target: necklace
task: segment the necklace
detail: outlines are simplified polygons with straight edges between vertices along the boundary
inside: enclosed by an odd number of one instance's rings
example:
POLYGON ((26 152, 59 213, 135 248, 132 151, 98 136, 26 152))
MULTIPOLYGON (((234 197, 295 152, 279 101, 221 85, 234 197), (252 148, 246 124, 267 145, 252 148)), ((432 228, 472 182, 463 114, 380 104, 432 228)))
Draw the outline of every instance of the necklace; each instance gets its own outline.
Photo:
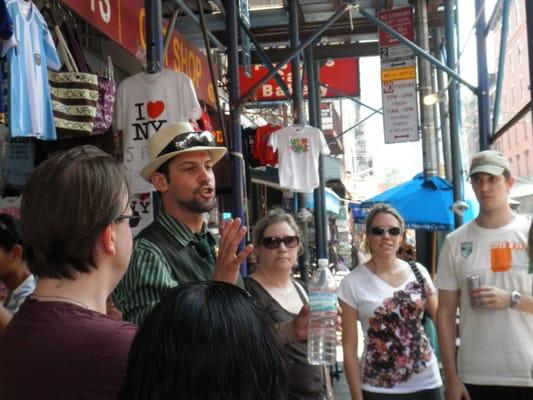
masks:
POLYGON ((37 300, 42 299, 46 301, 52 301, 56 300, 56 301, 69 303, 80 306, 81 307, 85 309, 89 309, 89 307, 85 304, 74 299, 68 297, 60 296, 54 296, 42 295, 32 294, 31 297, 37 300))
POLYGON ((265 271, 263 267, 260 267, 258 270, 262 276, 263 276, 270 287, 270 290, 267 290, 273 297, 277 297, 283 302, 285 307, 290 306, 290 299, 293 293, 292 292, 293 285, 290 279, 281 286, 265 271))

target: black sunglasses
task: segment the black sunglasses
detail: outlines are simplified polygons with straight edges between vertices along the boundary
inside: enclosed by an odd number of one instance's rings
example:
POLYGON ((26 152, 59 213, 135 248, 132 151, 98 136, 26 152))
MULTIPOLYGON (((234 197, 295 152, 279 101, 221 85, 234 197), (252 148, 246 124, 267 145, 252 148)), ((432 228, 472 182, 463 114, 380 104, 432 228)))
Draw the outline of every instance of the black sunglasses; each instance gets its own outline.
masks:
POLYGON ((117 216, 114 220, 115 222, 119 222, 123 220, 128 220, 130 228, 134 228, 137 227, 141 219, 140 214, 136 211, 132 213, 134 214, 128 215, 121 215, 117 216))
POLYGON ((268 249, 278 249, 282 241, 286 248, 293 248, 299 246, 299 240, 298 236, 286 236, 281 238, 277 237, 265 237, 261 240, 261 244, 268 249))
POLYGON ((174 152, 179 151, 198 146, 203 146, 212 147, 216 145, 215 138, 211 132, 205 131, 200 132, 188 132, 178 135, 171 140, 160 152, 157 157, 174 152))
POLYGON ((390 236, 396 236, 400 235, 401 231, 401 227, 380 228, 382 227, 371 227, 369 231, 372 235, 377 236, 383 236, 387 233, 390 236))

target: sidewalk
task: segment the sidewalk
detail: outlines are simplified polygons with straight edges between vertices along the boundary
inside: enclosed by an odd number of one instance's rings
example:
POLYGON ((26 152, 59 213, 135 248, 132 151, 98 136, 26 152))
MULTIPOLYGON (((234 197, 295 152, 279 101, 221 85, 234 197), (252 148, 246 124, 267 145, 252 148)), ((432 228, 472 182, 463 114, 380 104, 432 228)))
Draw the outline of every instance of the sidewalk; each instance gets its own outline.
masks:
POLYGON ((335 400, 351 400, 348 386, 346 380, 346 376, 344 372, 343 362, 338 362, 338 367, 340 372, 338 381, 334 376, 332 379, 333 389, 335 396, 335 400))

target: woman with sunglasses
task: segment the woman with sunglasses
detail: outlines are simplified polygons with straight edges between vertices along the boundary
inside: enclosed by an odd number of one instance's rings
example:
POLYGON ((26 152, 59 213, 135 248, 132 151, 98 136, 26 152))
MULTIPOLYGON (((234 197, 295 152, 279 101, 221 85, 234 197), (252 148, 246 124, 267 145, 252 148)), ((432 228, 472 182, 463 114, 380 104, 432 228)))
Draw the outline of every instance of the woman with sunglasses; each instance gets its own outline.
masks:
POLYGON ((420 400, 440 400, 442 382, 436 357, 425 334, 422 320, 425 310, 435 320, 437 301, 435 288, 427 271, 420 264, 416 264, 419 274, 418 279, 413 267, 396 256, 404 231, 404 221, 398 211, 386 204, 378 204, 369 212, 366 223, 366 239, 371 258, 353 270, 341 283, 338 294, 343 312, 343 345, 346 376, 353 400, 399 399, 420 400), (357 357, 358 351, 358 335, 357 320, 362 323, 365 347, 359 364, 357 357))
MULTIPOLYGON (((306 292, 300 284, 291 278, 292 268, 296 265, 300 248, 300 231, 297 224, 291 215, 280 209, 274 209, 256 223, 253 233, 254 251, 256 256, 257 266, 255 271, 244 280, 246 289, 265 310, 271 320, 272 324, 278 325, 294 319, 302 308, 308 302, 306 292)), ((288 399, 322 400, 325 396, 322 367, 312 366, 307 361, 307 342, 300 341, 285 344, 289 377, 288 382, 289 388, 288 399)))

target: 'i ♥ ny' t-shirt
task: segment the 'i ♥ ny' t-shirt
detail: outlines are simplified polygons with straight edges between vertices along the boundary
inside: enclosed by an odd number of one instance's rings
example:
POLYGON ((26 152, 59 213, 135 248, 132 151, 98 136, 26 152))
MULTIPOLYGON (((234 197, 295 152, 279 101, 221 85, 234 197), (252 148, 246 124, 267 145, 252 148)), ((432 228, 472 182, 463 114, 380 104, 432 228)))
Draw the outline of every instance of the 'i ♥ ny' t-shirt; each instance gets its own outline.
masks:
POLYGON ((139 174, 142 168, 149 162, 148 155, 148 139, 156 132, 168 123, 174 123, 199 119, 202 111, 196 95, 192 81, 188 76, 182 73, 165 69, 160 72, 150 74, 143 72, 139 73, 124 80, 119 86, 117 92, 115 112, 115 128, 122 131, 123 155, 123 163, 128 171, 133 193, 142 193, 154 190, 152 185, 145 181, 139 174))

